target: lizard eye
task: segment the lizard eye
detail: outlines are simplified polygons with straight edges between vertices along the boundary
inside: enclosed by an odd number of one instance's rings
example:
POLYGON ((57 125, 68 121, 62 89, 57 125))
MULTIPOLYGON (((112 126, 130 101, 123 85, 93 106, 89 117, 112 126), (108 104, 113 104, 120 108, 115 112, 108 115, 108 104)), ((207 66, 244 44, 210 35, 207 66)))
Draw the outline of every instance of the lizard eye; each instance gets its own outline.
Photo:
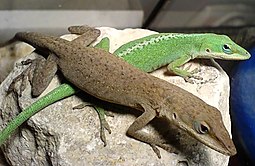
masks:
POLYGON ((224 44, 222 48, 224 53, 228 54, 232 54, 232 52, 231 48, 228 44, 224 44))
POLYGON ((205 122, 201 122, 195 121, 194 123, 194 127, 196 131, 200 134, 207 134, 209 131, 209 127, 205 122))
POLYGON ((210 53, 211 51, 208 47, 206 50, 207 53, 210 53))

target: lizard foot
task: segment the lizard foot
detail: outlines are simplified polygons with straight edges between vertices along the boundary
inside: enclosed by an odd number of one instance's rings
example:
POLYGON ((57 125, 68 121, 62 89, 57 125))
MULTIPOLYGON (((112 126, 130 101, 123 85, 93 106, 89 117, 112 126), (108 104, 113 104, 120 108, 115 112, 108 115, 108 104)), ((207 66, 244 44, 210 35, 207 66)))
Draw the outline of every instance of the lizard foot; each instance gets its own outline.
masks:
MULTIPOLYGON (((184 68, 184 66, 180 67, 183 68, 181 69, 191 74, 192 75, 197 73, 201 71, 201 69, 197 67, 197 68, 194 69, 190 72, 188 72, 190 69, 192 65, 193 64, 189 64, 188 66, 184 68)), ((199 66, 201 66, 200 63, 199 66)))
POLYGON ((203 78, 199 76, 197 76, 191 75, 193 76, 188 76, 184 77, 184 80, 189 83, 194 84, 194 81, 190 78, 193 78, 197 80, 203 80, 203 78))
POLYGON ((194 74, 196 74, 202 70, 200 68, 196 68, 194 69, 189 73, 193 75, 194 74))
POLYGON ((172 146, 161 143, 156 143, 158 144, 149 144, 152 148, 153 150, 156 154, 158 158, 161 158, 161 155, 159 149, 155 146, 158 146, 167 151, 168 152, 178 154, 178 151, 173 147, 172 146))
POLYGON ((194 84, 194 81, 190 78, 192 77, 187 76, 183 78, 185 79, 184 80, 189 83, 194 84))
POLYGON ((29 77, 29 81, 33 80, 32 79, 32 74, 34 70, 35 66, 35 63, 32 62, 36 60, 27 59, 27 60, 22 61, 21 64, 23 65, 27 65, 31 64, 30 66, 19 75, 15 78, 14 78, 12 82, 8 88, 7 93, 9 93, 13 91, 15 91, 15 84, 20 81, 21 81, 21 84, 19 88, 18 92, 16 91, 19 96, 21 96, 23 91, 24 91, 26 87, 26 83, 25 80, 27 76, 29 77))
POLYGON ((200 68, 196 68, 189 72, 188 70, 190 70, 190 69, 192 65, 193 64, 190 64, 184 69, 183 65, 181 68, 182 68, 182 73, 179 75, 183 77, 185 81, 189 83, 194 84, 194 82, 191 78, 197 79, 198 80, 202 80, 203 78, 199 76, 195 76, 195 74, 196 74, 202 70, 200 68))
POLYGON ((100 138, 104 144, 105 147, 107 144, 105 133, 105 129, 107 130, 109 134, 111 134, 111 130, 109 125, 105 118, 105 114, 106 116, 110 116, 113 117, 113 114, 108 113, 110 112, 105 112, 105 110, 100 107, 89 104, 81 103, 83 104, 78 105, 72 108, 75 109, 81 109, 87 106, 90 106, 94 108, 97 112, 99 117, 100 123, 100 138))
POLYGON ((193 70, 188 74, 190 75, 184 76, 184 80, 187 82, 192 83, 190 84, 194 84, 194 81, 190 78, 193 78, 197 80, 203 80, 203 78, 199 76, 197 76, 193 75, 201 71, 202 70, 197 68, 193 70))
POLYGON ((161 155, 159 150, 156 146, 155 144, 149 144, 152 148, 153 150, 156 154, 159 159, 161 158, 161 155))
POLYGON ((159 146, 165 150, 171 153, 178 154, 179 153, 177 149, 172 146, 168 144, 160 144, 157 146, 159 146))

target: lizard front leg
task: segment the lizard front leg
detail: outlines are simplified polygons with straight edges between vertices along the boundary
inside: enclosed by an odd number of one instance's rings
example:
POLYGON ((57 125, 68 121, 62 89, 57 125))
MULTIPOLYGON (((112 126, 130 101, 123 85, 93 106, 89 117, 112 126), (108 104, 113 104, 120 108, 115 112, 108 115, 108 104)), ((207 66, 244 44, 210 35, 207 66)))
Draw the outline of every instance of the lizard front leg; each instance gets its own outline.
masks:
POLYGON ((147 133, 144 132, 140 130, 156 117, 156 110, 155 110, 149 106, 145 105, 142 105, 143 109, 145 110, 143 114, 136 119, 130 126, 127 131, 127 135, 128 135, 135 138, 136 139, 149 144, 158 157, 159 158, 161 158, 160 152, 156 146, 158 146, 166 150, 171 152, 175 152, 175 148, 174 150, 172 147, 164 145, 162 142, 160 142, 155 138, 147 133))
POLYGON ((168 71, 171 71, 177 75, 181 76, 182 77, 188 82, 193 83, 190 79, 192 77, 196 79, 202 79, 202 78, 198 76, 194 76, 194 75, 197 71, 197 69, 192 70, 194 71, 189 72, 188 69, 181 69, 180 67, 192 59, 191 56, 187 56, 188 55, 184 56, 180 57, 182 58, 177 59, 170 63, 167 67, 168 71))
POLYGON ((21 80, 21 85, 19 89, 19 93, 21 96, 21 94, 26 87, 25 86, 25 80, 24 82, 25 77, 27 77, 31 84, 32 88, 32 95, 36 97, 40 95, 47 87, 50 82, 54 76, 57 70, 57 66, 54 60, 54 55, 50 54, 46 61, 42 56, 32 60, 30 59, 21 62, 24 65, 30 64, 30 66, 17 77, 15 78, 11 84, 8 89, 8 93, 14 90, 14 87, 15 83, 21 80))
POLYGON ((39 96, 48 86, 51 81, 55 75, 57 71, 57 65, 55 61, 55 56, 54 54, 50 54, 47 59, 48 60, 42 59, 41 58, 40 62, 37 62, 37 65, 34 72, 31 84, 32 84, 32 95, 35 96, 39 96))

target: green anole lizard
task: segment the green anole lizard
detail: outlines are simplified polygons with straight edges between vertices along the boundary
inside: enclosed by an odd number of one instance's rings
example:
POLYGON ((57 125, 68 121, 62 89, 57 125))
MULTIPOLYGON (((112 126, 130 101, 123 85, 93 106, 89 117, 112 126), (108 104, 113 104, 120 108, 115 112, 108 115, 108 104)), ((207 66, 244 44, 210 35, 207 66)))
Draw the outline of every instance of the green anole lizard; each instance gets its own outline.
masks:
MULTIPOLYGON (((151 44, 150 42, 149 44, 151 44)), ((234 53, 233 55, 235 55, 234 53)), ((71 93, 73 93, 72 91, 71 93)), ((242 51, 243 51, 243 50, 242 49, 242 51)))

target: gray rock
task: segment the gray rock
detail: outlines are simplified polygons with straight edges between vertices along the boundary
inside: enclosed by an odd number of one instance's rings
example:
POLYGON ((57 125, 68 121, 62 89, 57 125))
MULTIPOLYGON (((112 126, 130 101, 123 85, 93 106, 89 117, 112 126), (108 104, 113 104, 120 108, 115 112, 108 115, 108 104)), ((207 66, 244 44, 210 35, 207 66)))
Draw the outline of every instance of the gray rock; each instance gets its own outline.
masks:
MULTIPOLYGON (((83 100, 91 102, 91 98, 80 91, 79 95, 72 96, 53 104, 39 112, 22 125, 10 139, 5 144, 2 149, 9 164, 14 165, 59 165, 63 166, 80 165, 164 165, 182 166, 189 165, 227 166, 229 158, 205 146, 192 138, 185 133, 172 126, 167 126, 161 120, 156 120, 151 124, 145 127, 144 131, 151 132, 160 139, 164 139, 168 141, 180 151, 179 155, 171 153, 159 148, 161 153, 162 158, 158 159, 150 146, 146 144, 126 136, 126 131, 131 124, 141 113, 125 108, 109 110, 114 113, 114 117, 107 117, 107 120, 110 125, 112 131, 111 135, 106 132, 107 144, 105 148, 100 138, 98 115, 92 107, 86 107, 82 109, 71 109, 76 105, 80 104, 83 100)), ((229 80, 225 72, 218 70, 214 67, 192 62, 192 68, 198 66, 201 70, 198 74, 205 78, 202 80, 194 80, 195 84, 188 83, 178 76, 170 76, 164 74, 167 69, 163 68, 152 73, 153 75, 166 80, 191 92, 202 99, 209 104, 215 106, 221 111, 226 126, 230 132, 229 106, 228 102, 229 94, 229 80)), ((0 108, 2 112, 0 120, 1 129, 13 118, 22 110, 39 98, 31 98, 31 88, 28 80, 25 80, 27 86, 20 97, 14 93, 6 94, 6 91, 13 79, 23 71, 28 66, 23 66, 18 62, 15 68, 0 86, 0 108)), ((151 31, 138 29, 127 29, 122 31, 110 28, 99 28, 103 31, 101 36, 109 36, 111 39, 111 51, 117 48, 124 43, 139 37, 155 33, 151 31)), ((41 97, 59 85, 60 79, 56 76, 41 97)), ((75 35, 69 35, 66 38, 72 39, 75 35)), ((16 83, 16 88, 20 87, 20 83, 16 83)), ((34 53, 28 57, 32 57, 37 56, 34 53)))

